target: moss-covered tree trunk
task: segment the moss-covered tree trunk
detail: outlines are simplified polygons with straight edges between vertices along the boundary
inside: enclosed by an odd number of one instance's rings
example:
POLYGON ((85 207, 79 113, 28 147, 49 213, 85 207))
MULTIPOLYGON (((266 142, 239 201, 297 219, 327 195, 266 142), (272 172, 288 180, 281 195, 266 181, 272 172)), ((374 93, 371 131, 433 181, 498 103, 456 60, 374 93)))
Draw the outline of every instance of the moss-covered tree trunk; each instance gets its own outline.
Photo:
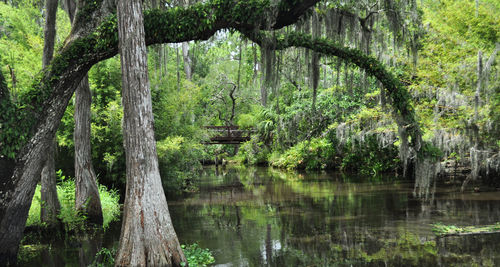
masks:
POLYGON ((186 261, 172 224, 160 177, 153 126, 152 102, 148 75, 146 45, 144 39, 144 31, 141 0, 118 0, 118 21, 119 43, 122 72, 122 89, 124 112, 124 123, 123 127, 124 143, 126 154, 126 175, 127 181, 123 220, 119 246, 115 262, 116 266, 177 266, 186 261))

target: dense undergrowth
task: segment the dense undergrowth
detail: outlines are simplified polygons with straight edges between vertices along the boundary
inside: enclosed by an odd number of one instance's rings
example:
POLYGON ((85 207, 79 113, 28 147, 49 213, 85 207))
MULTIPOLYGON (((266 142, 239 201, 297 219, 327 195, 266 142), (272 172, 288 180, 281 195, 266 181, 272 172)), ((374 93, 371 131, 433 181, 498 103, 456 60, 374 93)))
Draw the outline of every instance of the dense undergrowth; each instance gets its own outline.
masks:
MULTIPOLYGON (((58 217, 62 223, 66 232, 73 232, 85 229, 86 225, 86 215, 75 210, 75 184, 74 179, 63 176, 61 171, 58 171, 59 179, 59 183, 57 186, 57 192, 61 208, 60 213, 58 217)), ((119 203, 120 196, 117 190, 109 189, 102 185, 98 184, 103 216, 103 228, 106 230, 111 222, 120 220, 121 215, 121 206, 119 203)), ((41 206, 40 199, 40 185, 37 185, 26 224, 27 226, 40 227, 42 228, 46 226, 41 222, 40 217, 41 206)))

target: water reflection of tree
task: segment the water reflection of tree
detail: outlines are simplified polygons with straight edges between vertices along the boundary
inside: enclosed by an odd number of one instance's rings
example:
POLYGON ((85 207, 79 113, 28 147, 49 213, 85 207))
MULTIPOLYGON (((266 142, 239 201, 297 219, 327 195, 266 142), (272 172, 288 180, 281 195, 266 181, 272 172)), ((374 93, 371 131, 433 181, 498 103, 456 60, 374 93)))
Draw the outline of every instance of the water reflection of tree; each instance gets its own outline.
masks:
MULTIPOLYGON (((477 200, 459 198, 449 194, 439 194, 431 201, 423 201, 413 198, 411 185, 402 183, 351 183, 333 178, 326 178, 321 175, 310 177, 304 175, 293 177, 293 173, 276 175, 275 171, 245 168, 240 170, 228 170, 227 177, 221 182, 185 201, 182 210, 172 209, 173 217, 188 215, 181 226, 175 225, 184 243, 199 240, 200 235, 211 242, 202 245, 224 253, 216 254, 216 259, 222 263, 239 259, 241 264, 247 260, 253 265, 283 266, 349 264, 428 265, 434 265, 438 262, 464 262, 464 258, 456 259, 451 254, 439 255, 429 224, 436 220, 456 222, 466 217, 472 222, 499 221, 498 202, 483 200, 480 205, 477 200), (192 238, 185 240, 185 232, 196 232, 188 235, 192 238), (278 175, 291 176, 284 179, 278 175)), ((469 261, 478 257, 469 255, 469 261)))

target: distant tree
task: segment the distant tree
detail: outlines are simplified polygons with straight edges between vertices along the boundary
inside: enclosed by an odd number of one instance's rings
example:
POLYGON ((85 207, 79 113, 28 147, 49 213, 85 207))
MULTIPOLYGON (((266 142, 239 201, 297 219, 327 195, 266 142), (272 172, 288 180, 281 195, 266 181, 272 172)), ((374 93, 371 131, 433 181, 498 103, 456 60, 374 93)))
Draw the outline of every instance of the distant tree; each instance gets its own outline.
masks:
MULTIPOLYGON (((52 143, 47 151, 45 164, 41 173, 41 222, 46 223, 48 226, 53 227, 57 225, 58 221, 57 215, 60 213, 60 204, 57 195, 57 190, 56 186, 57 180, 55 170, 55 151, 56 145, 55 138, 53 138, 52 143)), ((48 66, 53 57, 55 39, 56 35, 56 17, 58 5, 58 0, 45 0, 45 15, 46 13, 44 32, 44 45, 42 61, 42 67, 44 68, 48 66)))

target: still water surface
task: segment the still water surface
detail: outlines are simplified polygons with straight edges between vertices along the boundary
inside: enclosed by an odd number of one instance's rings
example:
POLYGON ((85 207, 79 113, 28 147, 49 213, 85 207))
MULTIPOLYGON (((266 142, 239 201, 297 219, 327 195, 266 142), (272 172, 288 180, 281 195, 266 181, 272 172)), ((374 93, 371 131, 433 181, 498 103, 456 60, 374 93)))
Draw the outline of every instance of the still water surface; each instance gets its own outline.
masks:
MULTIPOLYGON (((399 181, 393 177, 367 178, 330 173, 306 173, 284 172, 267 168, 230 168, 223 170, 210 167, 204 169, 198 182, 199 191, 168 199, 168 203, 175 229, 181 242, 185 244, 197 243, 213 252, 218 266, 434 266, 465 265, 500 266, 500 235, 490 235, 446 238, 436 239, 431 230, 431 224, 438 222, 457 225, 491 224, 500 221, 500 192, 459 193, 459 188, 437 186, 431 199, 424 201, 413 198, 413 183, 399 181)), ((90 255, 95 255, 95 244, 109 247, 116 246, 119 238, 120 223, 93 242, 84 241, 60 242, 62 247, 56 244, 28 262, 27 265, 77 266, 91 263, 90 255)))

